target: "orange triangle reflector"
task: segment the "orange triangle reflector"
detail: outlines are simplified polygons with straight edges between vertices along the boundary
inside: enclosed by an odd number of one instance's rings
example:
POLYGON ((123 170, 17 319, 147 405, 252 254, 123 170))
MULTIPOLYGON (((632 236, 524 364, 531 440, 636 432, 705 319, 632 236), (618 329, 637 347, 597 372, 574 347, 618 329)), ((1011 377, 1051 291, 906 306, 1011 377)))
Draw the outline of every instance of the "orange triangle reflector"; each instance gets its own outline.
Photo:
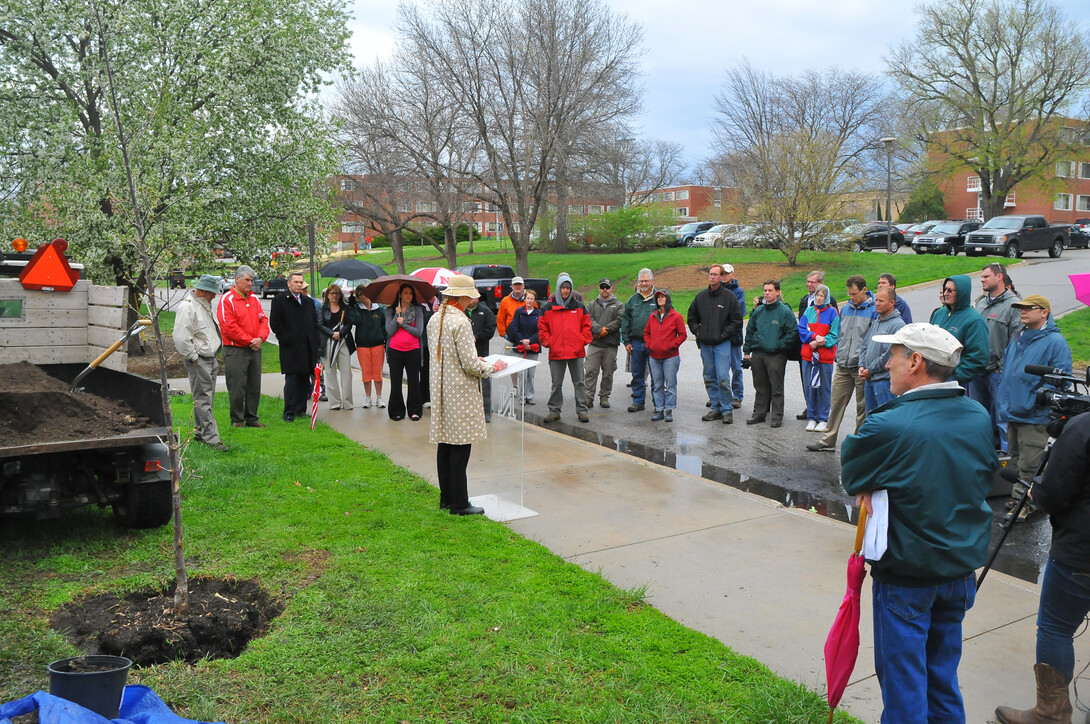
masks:
POLYGON ((19 275, 19 279, 24 289, 31 289, 49 291, 70 291, 80 277, 79 272, 71 268, 62 250, 68 246, 62 240, 55 240, 48 244, 41 246, 19 275), (61 248, 57 248, 56 241, 62 241, 61 248))

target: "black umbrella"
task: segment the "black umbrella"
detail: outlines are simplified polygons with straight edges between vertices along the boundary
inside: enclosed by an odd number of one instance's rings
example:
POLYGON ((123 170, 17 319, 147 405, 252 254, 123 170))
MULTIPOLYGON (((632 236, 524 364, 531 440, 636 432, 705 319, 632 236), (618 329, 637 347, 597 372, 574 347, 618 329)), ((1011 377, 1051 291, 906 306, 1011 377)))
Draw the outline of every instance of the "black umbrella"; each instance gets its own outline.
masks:
POLYGON ((387 274, 384 269, 374 264, 354 259, 347 259, 329 263, 320 269, 320 273, 323 277, 344 278, 353 280, 364 279, 376 279, 387 274))

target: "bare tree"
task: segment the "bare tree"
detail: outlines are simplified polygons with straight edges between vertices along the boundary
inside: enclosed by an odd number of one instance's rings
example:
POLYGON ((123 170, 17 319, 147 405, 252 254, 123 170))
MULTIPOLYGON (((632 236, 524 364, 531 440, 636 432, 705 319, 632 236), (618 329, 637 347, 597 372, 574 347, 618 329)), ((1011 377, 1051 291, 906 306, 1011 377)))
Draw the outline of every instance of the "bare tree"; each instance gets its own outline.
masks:
POLYGON ((483 186, 482 196, 498 206, 512 240, 518 274, 527 275, 531 233, 549 189, 560 151, 569 149, 583 129, 608 123, 637 110, 635 57, 643 34, 639 27, 611 11, 602 0, 444 0, 427 6, 405 5, 400 7, 399 30, 405 40, 407 53, 433 64, 432 78, 442 79, 447 93, 473 125, 481 146, 481 164, 467 167, 468 175, 483 186))
POLYGON ((879 79, 863 74, 838 71, 809 72, 797 77, 775 77, 744 64, 728 73, 726 84, 715 100, 716 120, 713 127, 720 154, 716 165, 721 174, 734 180, 750 222, 757 226, 760 237, 783 252, 793 267, 801 250, 815 248, 827 232, 827 222, 840 216, 852 194, 864 186, 868 164, 881 137, 886 99, 879 79))
POLYGON ((893 49, 886 60, 889 72, 909 97, 909 108, 917 114, 919 139, 930 146, 935 171, 946 174, 969 166, 981 179, 981 207, 985 219, 1002 213, 1006 197, 1018 182, 1041 177, 1073 147, 1079 133, 1063 130, 1071 121, 1065 116, 1090 86, 1090 51, 1085 33, 1054 6, 1042 0, 953 0, 922 5, 918 10, 920 20, 916 36, 893 49))

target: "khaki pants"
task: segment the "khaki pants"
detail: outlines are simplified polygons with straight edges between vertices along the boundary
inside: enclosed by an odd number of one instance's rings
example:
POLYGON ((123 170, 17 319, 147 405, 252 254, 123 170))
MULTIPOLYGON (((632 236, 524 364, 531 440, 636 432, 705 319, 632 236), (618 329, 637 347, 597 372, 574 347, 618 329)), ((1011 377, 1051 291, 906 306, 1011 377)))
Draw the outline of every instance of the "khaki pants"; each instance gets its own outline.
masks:
MULTIPOLYGON (((1041 424, 1020 423, 1011 421, 1008 425, 1007 436, 1010 459, 1008 464, 1017 470, 1021 481, 1031 482, 1036 472, 1049 437, 1045 425, 1041 424)), ((1020 499, 1027 487, 1019 482, 1014 484, 1011 497, 1016 500, 1020 499)), ((1031 512, 1037 509, 1028 498, 1026 505, 1031 512)))
POLYGON ((221 442, 216 421, 213 415, 213 404, 216 380, 217 362, 215 358, 198 357, 197 361, 184 360, 193 399, 195 423, 194 439, 212 445, 221 442))
POLYGON ((587 346, 587 351, 584 365, 585 373, 585 383, 588 405, 592 403, 596 394, 599 369, 601 373, 601 386, 599 395, 600 401, 608 401, 613 388, 613 375, 617 368, 617 356, 618 348, 614 346, 597 346, 592 344, 587 346))
POLYGON ((858 367, 843 367, 835 365, 832 384, 830 414, 827 424, 829 429, 822 438, 821 443, 828 446, 835 446, 840 425, 849 402, 854 391, 856 406, 856 425, 855 429, 857 433, 865 418, 865 380, 858 376, 858 367))

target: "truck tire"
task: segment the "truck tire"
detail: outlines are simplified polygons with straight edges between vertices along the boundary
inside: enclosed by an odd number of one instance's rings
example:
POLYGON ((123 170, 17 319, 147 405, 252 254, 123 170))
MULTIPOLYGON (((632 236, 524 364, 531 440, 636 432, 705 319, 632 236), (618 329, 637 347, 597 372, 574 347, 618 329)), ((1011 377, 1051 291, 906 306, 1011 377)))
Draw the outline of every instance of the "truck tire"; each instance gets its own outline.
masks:
POLYGON ((167 479, 143 483, 131 483, 127 485, 124 502, 113 503, 114 520, 124 527, 138 529, 161 527, 171 520, 173 510, 171 481, 167 479))
POLYGON ((1010 259, 1019 258, 1021 255, 1018 244, 1015 242, 1011 242, 1006 245, 1005 251, 1005 257, 1010 259))
POLYGON ((1056 239, 1053 243, 1048 252, 1050 258, 1058 258, 1061 256, 1063 249, 1063 244, 1061 239, 1056 239))

